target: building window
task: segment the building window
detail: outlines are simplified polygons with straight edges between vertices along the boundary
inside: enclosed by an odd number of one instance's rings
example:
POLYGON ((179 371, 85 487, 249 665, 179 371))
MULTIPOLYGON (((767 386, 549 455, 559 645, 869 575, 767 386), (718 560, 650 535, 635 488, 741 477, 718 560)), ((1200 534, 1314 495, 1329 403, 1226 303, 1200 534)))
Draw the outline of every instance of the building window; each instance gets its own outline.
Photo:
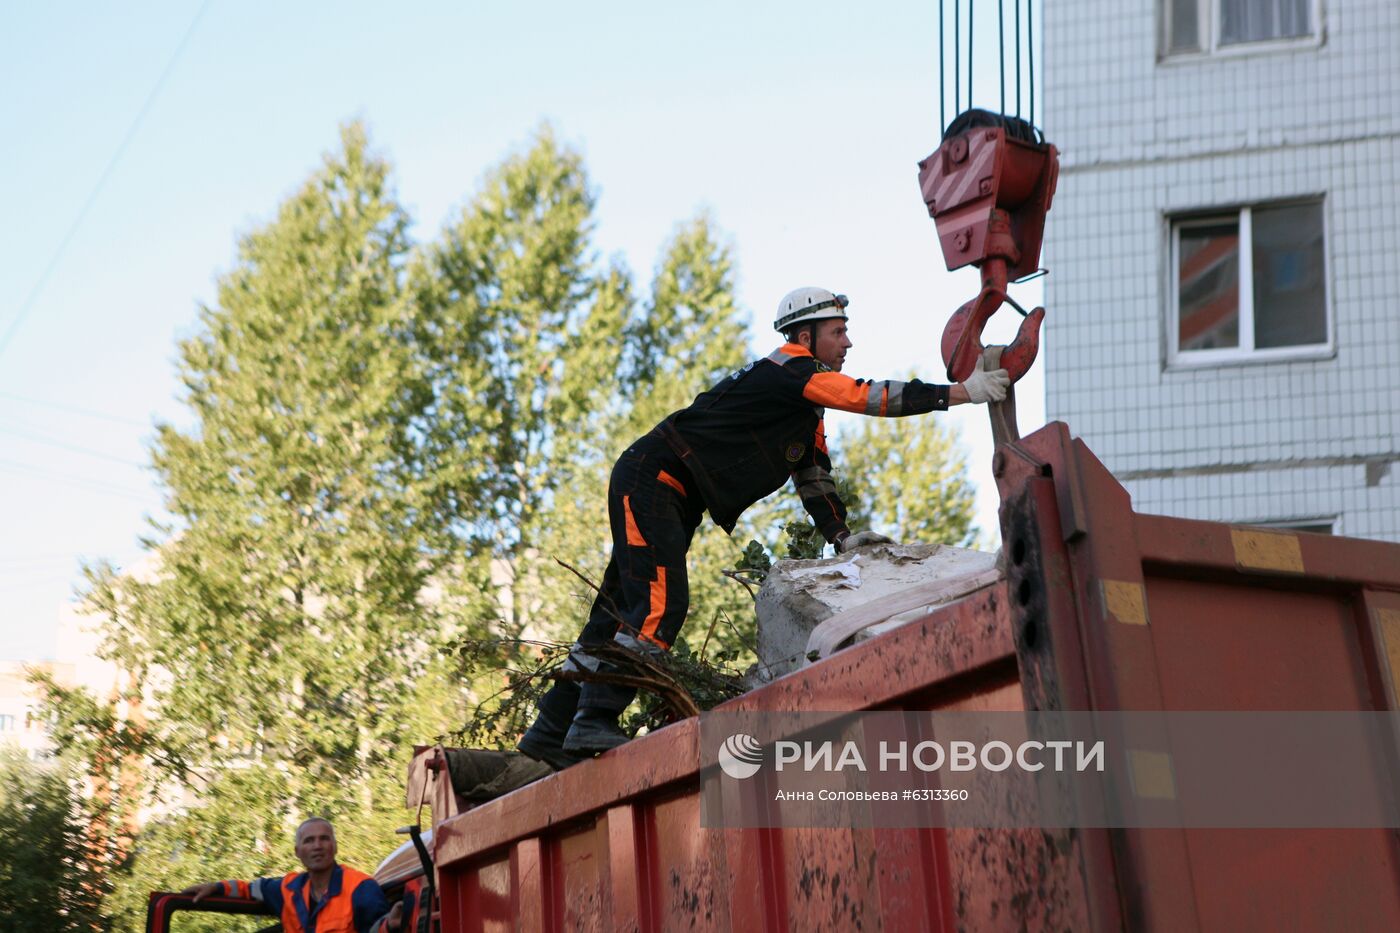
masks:
POLYGON ((1302 519, 1274 522, 1263 522, 1251 523, 1257 527, 1267 528, 1273 530, 1279 530, 1303 532, 1318 534, 1335 534, 1336 518, 1318 518, 1316 519, 1302 519))
POLYGON ((1168 56, 1248 50, 1262 43, 1277 45, 1311 41, 1317 39, 1320 11, 1318 0, 1161 0, 1163 54, 1168 56))
POLYGON ((0 714, 0 732, 11 732, 16 730, 16 717, 9 714, 0 714))
POLYGON ((1172 263, 1168 363, 1178 366, 1323 356, 1331 351, 1327 305, 1322 202, 1313 202, 1250 206, 1225 212, 1177 217, 1171 223, 1172 263))

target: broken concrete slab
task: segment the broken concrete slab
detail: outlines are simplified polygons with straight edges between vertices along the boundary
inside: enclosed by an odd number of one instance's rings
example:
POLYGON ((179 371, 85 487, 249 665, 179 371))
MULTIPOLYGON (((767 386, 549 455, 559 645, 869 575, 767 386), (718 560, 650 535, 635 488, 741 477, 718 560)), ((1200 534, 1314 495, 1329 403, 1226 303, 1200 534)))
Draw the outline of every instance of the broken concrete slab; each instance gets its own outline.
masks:
POLYGON ((806 665, 810 651, 824 657, 854 636, 858 640, 926 615, 927 609, 960 598, 998 580, 997 554, 937 544, 876 544, 831 558, 815 560, 780 560, 772 567, 757 596, 759 672, 757 682, 765 682, 806 665))

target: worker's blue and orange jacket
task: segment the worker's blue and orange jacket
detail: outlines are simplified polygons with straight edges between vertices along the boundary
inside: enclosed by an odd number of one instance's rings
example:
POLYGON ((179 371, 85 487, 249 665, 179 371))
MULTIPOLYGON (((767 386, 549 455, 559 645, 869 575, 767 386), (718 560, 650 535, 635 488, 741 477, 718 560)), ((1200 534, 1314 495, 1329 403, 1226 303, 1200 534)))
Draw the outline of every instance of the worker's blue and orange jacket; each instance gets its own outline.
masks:
POLYGON ((432 907, 428 902, 423 878, 419 877, 405 883, 402 896, 403 910, 401 924, 401 933, 429 933, 432 907))
POLYGON ((881 417, 907 416, 948 409, 950 386, 908 381, 854 379, 829 369, 800 344, 787 343, 765 358, 750 363, 698 396, 690 406, 672 414, 654 429, 685 464, 713 520, 730 533, 743 510, 780 488, 791 476, 806 509, 827 541, 835 541, 846 529, 846 509, 831 478, 824 424, 825 408, 881 417))
POLYGON ((380 933, 381 921, 390 909, 385 893, 372 877, 347 866, 335 865, 324 897, 320 902, 312 903, 308 872, 290 873, 282 878, 261 878, 250 881, 230 880, 222 882, 224 895, 260 900, 271 913, 279 916, 284 933, 380 933))

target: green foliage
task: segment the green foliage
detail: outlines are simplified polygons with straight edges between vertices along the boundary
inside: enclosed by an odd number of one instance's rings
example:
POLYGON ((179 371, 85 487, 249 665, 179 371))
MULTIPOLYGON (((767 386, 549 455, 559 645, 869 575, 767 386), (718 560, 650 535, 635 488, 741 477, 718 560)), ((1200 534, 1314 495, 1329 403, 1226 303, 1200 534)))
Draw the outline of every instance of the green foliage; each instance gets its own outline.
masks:
POLYGON ((101 876, 95 869, 83 805, 75 789, 75 770, 65 761, 32 762, 16 749, 0 747, 0 903, 6 930, 15 933, 72 933, 103 930, 99 909, 103 889, 101 876))
POLYGON ((462 725, 450 733, 453 743, 472 748, 512 748, 515 740, 533 721, 537 702, 553 684, 551 674, 563 664, 572 643, 490 637, 476 638, 467 636, 453 646, 461 674, 476 686, 477 704, 469 711, 462 725))
MULTIPOLYGON (((414 343, 434 403, 431 421, 424 426, 437 463, 462 486, 463 557, 451 590, 474 603, 468 636, 504 635, 506 645, 579 627, 577 582, 551 562, 554 556, 591 568, 605 524, 602 491, 613 450, 608 440, 616 409, 626 330, 634 303, 629 275, 621 267, 597 263, 590 245, 595 199, 580 156, 564 147, 546 127, 525 151, 512 154, 493 172, 411 271, 419 311, 414 343)), ((503 684, 477 684, 490 695, 503 684)), ((508 651, 503 663, 522 660, 508 651)), ((514 738, 503 732, 498 744, 514 738)))
POLYGON ((978 533, 974 524, 975 490, 967 474, 966 455, 953 431, 944 425, 936 414, 898 419, 861 418, 840 434, 836 443, 844 481, 849 485, 843 492, 851 512, 848 520, 854 529, 869 528, 889 535, 899 541, 941 543, 967 547, 975 545, 978 533))
MULTIPOLYGON (((645 297, 619 261, 600 259, 592 243, 596 197, 580 155, 546 128, 496 167, 431 243, 414 244, 385 160, 373 153, 360 126, 348 126, 337 149, 265 224, 246 234, 197 335, 179 345, 190 426, 160 425, 152 454, 172 521, 153 530, 147 572, 123 575, 102 564, 88 569, 87 604, 103 622, 104 654, 123 674, 116 696, 99 698, 43 680, 57 739, 94 789, 85 837, 94 881, 64 896, 111 890, 102 908, 113 930, 139 930, 146 891, 294 869, 291 830, 308 813, 336 820, 342 860, 369 870, 396 841, 391 829, 404 823, 402 777, 411 746, 462 727, 472 744, 509 747, 530 718, 534 697, 585 620, 593 591, 559 562, 596 581, 608 557, 605 489, 613 461, 634 439, 750 357, 745 326, 735 303, 732 250, 704 214, 679 225, 663 245, 645 297), (147 808, 157 814, 133 840, 135 816, 147 808)), ((733 671, 755 659, 752 595, 721 575, 724 567, 768 565, 762 543, 746 549, 705 522, 690 549, 691 618, 665 669, 705 708, 739 690, 733 671)), ((876 481, 956 488, 958 468, 930 473, 925 449, 879 434, 857 437, 848 466, 872 521, 925 531, 956 516, 963 500, 954 494, 933 514, 879 492, 876 481)), ((796 498, 786 491, 763 503, 740 528, 741 540, 798 520, 796 498)), ((792 548, 821 551, 810 524, 789 531, 792 548)), ((666 714, 644 699, 633 725, 658 724, 666 714)))
POLYGON ((140 578, 97 566, 90 571, 87 604, 106 621, 104 654, 128 675, 124 711, 50 688, 62 743, 85 756, 93 779, 120 790, 97 797, 114 842, 107 859, 116 886, 110 902, 116 929, 139 929, 146 889, 294 867, 284 840, 307 812, 342 817, 341 852, 347 863, 373 867, 403 822, 401 778, 411 742, 439 735, 461 713, 460 690, 443 678, 439 645, 461 617, 459 605, 422 597, 456 558, 467 516, 483 483, 473 475, 439 470, 442 458, 426 430, 434 415, 430 378, 413 348, 418 309, 405 285, 409 218, 394 198, 387 164, 370 151, 362 129, 349 126, 336 153, 281 207, 272 221, 242 238, 235 267, 219 281, 217 305, 201 310, 202 332, 180 346, 179 367, 193 426, 161 425, 152 455, 173 521, 150 544, 157 570, 140 578), (137 807, 175 799, 183 791, 198 803, 147 828, 133 848, 121 833, 137 807))
POLYGON ((783 526, 783 531, 787 538, 787 548, 785 556, 789 559, 809 560, 821 557, 827 542, 812 522, 803 520, 801 521, 790 521, 783 526))
MULTIPOLYGON (((707 711, 745 692, 742 673, 734 666, 736 651, 721 648, 710 654, 692 651, 686 642, 680 640, 670 652, 655 656, 652 660, 667 677, 683 687, 690 698, 701 711, 707 711)), ((622 728, 634 736, 644 729, 650 731, 676 721, 677 715, 658 694, 643 692, 621 721, 622 728)))
POLYGON ((186 432, 162 425, 153 457, 178 523, 160 550, 161 575, 149 584, 108 576, 96 578, 89 599, 125 624, 131 635, 108 643, 121 663, 180 672, 159 695, 160 727, 169 745, 183 746, 196 767, 248 762, 298 774, 283 803, 284 813, 319 804, 330 789, 361 784, 398 758, 397 730, 415 683, 433 661, 431 646, 443 626, 438 610, 420 603, 418 596, 453 554, 440 482, 425 475, 425 458, 412 425, 429 414, 406 339, 412 309, 400 283, 408 219, 389 189, 387 164, 371 155, 361 129, 349 127, 339 152, 279 210, 276 221, 243 238, 237 266, 219 283, 219 306, 202 310, 205 332, 181 345, 180 371, 197 424, 186 432))
POLYGON ((772 565, 772 560, 761 542, 752 538, 742 553, 740 560, 735 569, 743 571, 750 571, 758 575, 766 575, 772 565))

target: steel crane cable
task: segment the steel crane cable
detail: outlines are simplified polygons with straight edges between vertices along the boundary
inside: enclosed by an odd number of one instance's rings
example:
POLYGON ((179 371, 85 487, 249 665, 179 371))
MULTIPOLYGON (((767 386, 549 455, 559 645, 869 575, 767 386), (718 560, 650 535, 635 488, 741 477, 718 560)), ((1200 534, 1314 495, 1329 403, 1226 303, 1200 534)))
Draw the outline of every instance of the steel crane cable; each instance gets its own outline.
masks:
MULTIPOLYGON (((953 87, 953 121, 959 114, 974 108, 975 48, 975 10, 978 0, 968 0, 967 28, 965 38, 962 26, 963 0, 953 0, 951 37, 948 31, 948 12, 944 0, 938 0, 938 17, 939 122, 941 134, 949 125, 947 109, 948 58, 951 50, 953 87), (966 74, 963 68, 964 40, 966 44, 966 74), (965 77, 968 95, 963 99, 962 90, 965 77)), ((1023 31, 1022 0, 1014 0, 1011 34, 1013 53, 1011 62, 1007 61, 1006 49, 1008 34, 1004 0, 997 0, 998 50, 998 112, 1006 115, 1008 103, 1006 89, 1009 67, 1014 73, 1014 115, 1035 126, 1035 88, 1033 0, 1026 0, 1023 31), (1024 51, 1026 66, 1021 65, 1024 51)))

